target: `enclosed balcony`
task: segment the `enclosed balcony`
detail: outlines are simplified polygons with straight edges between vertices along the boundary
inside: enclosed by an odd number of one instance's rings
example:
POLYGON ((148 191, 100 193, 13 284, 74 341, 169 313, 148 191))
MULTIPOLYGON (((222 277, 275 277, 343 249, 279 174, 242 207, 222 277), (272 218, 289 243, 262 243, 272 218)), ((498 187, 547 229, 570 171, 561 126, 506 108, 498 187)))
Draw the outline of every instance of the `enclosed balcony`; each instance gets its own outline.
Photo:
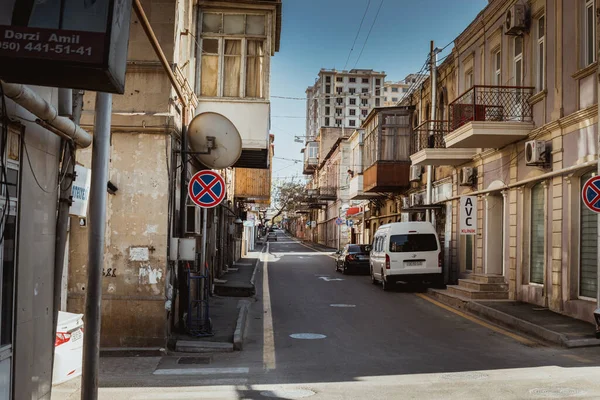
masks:
POLYGON ((460 96, 449 105, 449 132, 445 137, 446 148, 499 148, 520 140, 526 137, 533 128, 533 111, 529 101, 533 93, 534 87, 508 86, 490 86, 476 85, 460 96))
POLYGON ((356 175, 350 180, 349 185, 349 200, 364 200, 372 198, 377 195, 375 194, 365 193, 363 189, 363 185, 364 183, 362 174, 356 175))
POLYGON ((363 153, 362 159, 365 167, 363 171, 363 189, 364 193, 391 192, 400 191, 409 185, 410 157, 410 140, 412 133, 411 121, 413 109, 409 107, 383 107, 374 109, 369 115, 362 126, 365 130, 363 153))
POLYGON ((432 120, 428 120, 420 124, 415 130, 412 137, 411 146, 411 160, 413 165, 452 166, 460 165, 471 160, 476 153, 476 149, 464 148, 446 148, 444 138, 448 131, 448 121, 432 120))
POLYGON ((306 148, 302 150, 304 156, 303 165, 303 174, 308 175, 312 174, 318 166, 318 142, 309 142, 306 147, 306 148))

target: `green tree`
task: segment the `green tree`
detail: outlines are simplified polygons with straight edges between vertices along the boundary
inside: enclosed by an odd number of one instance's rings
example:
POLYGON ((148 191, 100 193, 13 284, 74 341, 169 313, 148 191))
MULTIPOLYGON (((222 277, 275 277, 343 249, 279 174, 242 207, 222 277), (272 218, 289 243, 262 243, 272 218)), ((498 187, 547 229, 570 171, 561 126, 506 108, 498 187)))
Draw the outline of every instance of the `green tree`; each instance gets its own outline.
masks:
POLYGON ((271 218, 271 223, 285 212, 292 213, 300 209, 302 203, 306 198, 306 185, 300 181, 292 180, 280 182, 274 186, 272 190, 273 196, 272 208, 276 210, 276 214, 271 218))

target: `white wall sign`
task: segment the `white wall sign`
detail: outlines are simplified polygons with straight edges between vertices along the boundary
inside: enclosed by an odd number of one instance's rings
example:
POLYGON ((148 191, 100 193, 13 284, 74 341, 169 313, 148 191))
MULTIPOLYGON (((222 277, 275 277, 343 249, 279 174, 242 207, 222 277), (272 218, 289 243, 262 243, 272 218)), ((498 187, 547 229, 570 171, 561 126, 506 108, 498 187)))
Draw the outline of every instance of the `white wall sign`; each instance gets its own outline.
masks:
POLYGON ((79 165, 75 166, 76 179, 72 185, 72 193, 71 193, 73 202, 70 207, 69 214, 81 217, 86 217, 89 199, 91 180, 91 170, 79 165))
POLYGON ((477 196, 462 196, 460 199, 460 231, 461 235, 475 235, 477 232, 477 196))

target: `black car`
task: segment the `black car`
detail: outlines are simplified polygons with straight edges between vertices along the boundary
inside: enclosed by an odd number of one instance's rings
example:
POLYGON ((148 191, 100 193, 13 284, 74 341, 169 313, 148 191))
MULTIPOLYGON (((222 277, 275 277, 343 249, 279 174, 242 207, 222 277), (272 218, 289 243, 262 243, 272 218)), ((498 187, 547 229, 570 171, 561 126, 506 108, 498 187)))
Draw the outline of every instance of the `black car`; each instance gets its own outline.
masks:
POLYGON ((369 272, 370 265, 369 262, 370 258, 369 256, 371 249, 371 245, 347 244, 341 251, 337 251, 335 255, 336 257, 336 272, 341 270, 344 274, 352 271, 358 271, 369 272))

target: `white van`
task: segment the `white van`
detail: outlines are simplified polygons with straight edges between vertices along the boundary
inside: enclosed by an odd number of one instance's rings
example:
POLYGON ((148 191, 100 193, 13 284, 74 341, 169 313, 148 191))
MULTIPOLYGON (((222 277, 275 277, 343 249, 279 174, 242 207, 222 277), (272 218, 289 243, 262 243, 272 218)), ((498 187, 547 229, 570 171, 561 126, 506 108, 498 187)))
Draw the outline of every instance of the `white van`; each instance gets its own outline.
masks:
POLYGON ((389 290, 392 285, 400 281, 405 282, 430 282, 437 286, 443 284, 442 260, 442 253, 437 234, 432 224, 428 222, 400 222, 381 225, 375 234, 370 255, 370 269, 371 279, 374 284, 381 282, 384 290, 389 290))

